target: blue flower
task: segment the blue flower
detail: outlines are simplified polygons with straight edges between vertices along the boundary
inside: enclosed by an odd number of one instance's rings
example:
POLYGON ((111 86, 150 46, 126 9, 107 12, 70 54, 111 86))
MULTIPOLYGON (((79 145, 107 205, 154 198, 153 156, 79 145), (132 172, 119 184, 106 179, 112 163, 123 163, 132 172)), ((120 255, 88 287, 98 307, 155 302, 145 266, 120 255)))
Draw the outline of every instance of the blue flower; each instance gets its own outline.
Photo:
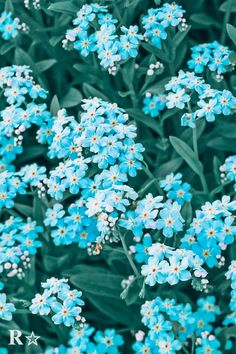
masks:
POLYGON ((79 51, 80 51, 83 56, 86 57, 88 56, 90 52, 93 52, 96 48, 96 44, 95 37, 93 34, 89 36, 88 35, 86 31, 81 31, 83 32, 78 33, 78 38, 74 43, 74 48, 79 51))
POLYGON ((63 323, 64 325, 68 327, 72 326, 75 322, 75 318, 80 314, 80 308, 73 305, 70 301, 66 300, 62 304, 56 301, 52 301, 51 307, 52 311, 56 313, 52 317, 53 322, 58 325, 63 323))
POLYGON ((180 173, 178 173, 174 175, 174 173, 172 173, 168 175, 164 179, 160 181, 160 187, 164 189, 165 191, 169 191, 173 188, 173 184, 176 183, 182 183, 182 174, 180 173))
POLYGON ((158 117, 160 113, 165 107, 165 96, 161 95, 154 95, 152 96, 146 96, 143 102, 144 103, 143 112, 148 115, 149 115, 152 117, 158 117))
POLYGON ((169 264, 169 269, 167 270, 169 274, 168 275, 167 282, 171 285, 177 284, 180 281, 189 281, 187 280, 191 279, 191 273, 187 269, 189 266, 189 262, 187 258, 180 260, 176 257, 171 257, 169 258, 170 266, 169 264))
POLYGON ((51 304, 50 293, 49 291, 45 291, 42 295, 40 294, 36 294, 35 298, 32 300, 32 304, 29 308, 32 313, 35 314, 39 313, 41 315, 47 315, 50 313, 51 309, 51 304))
POLYGON ((155 257, 149 257, 148 260, 148 264, 146 265, 142 265, 142 270, 141 272, 144 277, 145 275, 145 283, 153 287, 156 283, 163 284, 165 283, 167 278, 168 272, 168 267, 169 265, 167 261, 161 261, 159 264, 159 260, 155 257))
POLYGON ((135 260, 139 263, 146 263, 148 260, 148 249, 152 244, 152 238, 149 234, 145 234, 143 238, 143 242, 142 243, 138 243, 134 246, 135 248, 136 253, 135 256, 135 260))
POLYGON ((14 204, 13 200, 12 200, 15 196, 16 195, 11 189, 9 190, 6 185, 0 185, 0 207, 1 209, 4 205, 7 208, 12 208, 14 204))
POLYGON ((169 238, 173 236, 174 232, 182 231, 183 227, 183 221, 184 221, 180 214, 178 205, 176 202, 172 205, 174 206, 168 205, 167 205, 159 212, 160 219, 157 220, 157 228, 158 230, 162 230, 164 236, 168 237, 169 238))
POLYGON ((71 290, 67 288, 62 288, 62 289, 58 294, 58 298, 62 300, 67 302, 67 304, 83 306, 84 305, 84 301, 79 298, 82 296, 82 292, 77 290, 71 290))
POLYGON ((122 346, 124 342, 124 341, 121 335, 117 334, 115 330, 113 329, 107 329, 103 332, 99 331, 97 331, 94 337, 94 339, 98 344, 98 352, 104 353, 103 352, 103 351, 108 354, 118 354, 119 352, 118 347, 122 346))
POLYGON ((188 202, 192 199, 192 195, 189 191, 191 188, 190 184, 186 183, 181 184, 179 183, 173 183, 172 188, 173 189, 169 191, 167 195, 168 197, 169 198, 175 201, 180 205, 183 205, 185 201, 189 201, 188 202))
POLYGON ((206 338, 202 338, 201 341, 201 347, 197 348, 196 349, 196 354, 203 354, 210 353, 219 354, 223 353, 217 348, 220 348, 220 343, 215 337, 211 339, 206 338))
POLYGON ((52 226, 52 227, 57 225, 58 221, 64 216, 65 212, 63 209, 63 205, 59 204, 60 203, 55 203, 52 208, 47 209, 46 213, 46 217, 44 220, 44 224, 47 226, 52 226))
POLYGON ((181 89, 177 91, 172 93, 173 92, 168 93, 168 94, 166 97, 167 100, 166 105, 169 109, 176 107, 180 109, 182 109, 185 107, 186 103, 190 101, 190 97, 186 92, 184 89, 181 89))
POLYGON ((7 303, 6 300, 6 294, 4 293, 0 293, 0 318, 3 320, 10 321, 12 318, 12 313, 16 310, 15 307, 12 303, 7 303))

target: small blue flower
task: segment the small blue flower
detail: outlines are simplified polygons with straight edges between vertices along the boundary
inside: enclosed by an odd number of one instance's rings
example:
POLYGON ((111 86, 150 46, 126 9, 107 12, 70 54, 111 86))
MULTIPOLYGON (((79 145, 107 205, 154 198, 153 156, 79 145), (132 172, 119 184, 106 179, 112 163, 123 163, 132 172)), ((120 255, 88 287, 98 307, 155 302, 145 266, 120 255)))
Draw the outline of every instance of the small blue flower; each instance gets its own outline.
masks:
POLYGON ((14 305, 11 303, 7 303, 6 300, 6 294, 2 293, 0 293, 0 318, 3 320, 10 321, 12 318, 12 313, 16 310, 14 305))
POLYGON ((145 234, 143 238, 143 242, 142 243, 138 243, 135 245, 135 249, 136 253, 135 256, 135 260, 139 263, 147 263, 148 259, 148 249, 152 244, 152 238, 149 234, 145 234))

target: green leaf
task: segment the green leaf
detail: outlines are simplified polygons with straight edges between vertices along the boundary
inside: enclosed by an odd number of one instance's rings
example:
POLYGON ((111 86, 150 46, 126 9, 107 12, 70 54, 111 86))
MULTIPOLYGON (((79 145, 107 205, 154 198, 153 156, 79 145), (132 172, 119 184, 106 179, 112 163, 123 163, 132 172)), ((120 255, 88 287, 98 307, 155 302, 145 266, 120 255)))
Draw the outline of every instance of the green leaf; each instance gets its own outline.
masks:
POLYGON ((97 97, 107 101, 109 101, 109 98, 102 93, 102 92, 90 85, 86 83, 84 83, 83 86, 83 90, 87 98, 88 97, 97 97))
POLYGON ((227 24, 226 26, 227 32, 231 40, 233 41, 234 45, 236 45, 236 28, 230 24, 227 24))
POLYGON ((182 32, 181 31, 177 32, 172 41, 173 43, 173 47, 176 48, 179 46, 186 37, 188 34, 191 28, 191 26, 188 26, 187 30, 186 30, 182 32))
POLYGON ((149 52, 155 55, 159 58, 166 62, 168 61, 168 57, 167 56, 163 51, 164 50, 159 49, 148 43, 141 43, 141 46, 149 52))
POLYGON ((98 296, 104 296, 113 298, 118 299, 120 298, 120 294, 122 290, 121 285, 121 281, 123 280, 123 276, 121 275, 111 273, 105 269, 97 266, 95 267, 91 265, 77 265, 71 269, 64 272, 63 273, 64 276, 70 276, 70 282, 74 284, 78 288, 85 292, 86 295, 90 294, 98 296))
POLYGON ((236 63, 236 52, 234 51, 232 51, 229 56, 230 63, 232 64, 236 63))
POLYGON ((81 102, 82 98, 80 91, 73 87, 71 87, 66 94, 60 101, 61 105, 61 107, 65 107, 65 108, 77 106, 81 102))
POLYGON ((122 72, 122 77, 128 88, 130 88, 131 91, 132 89, 132 85, 135 73, 135 61, 133 60, 129 60, 124 66, 122 72))
POLYGON ((14 7, 11 0, 6 0, 5 3, 5 11, 10 12, 12 12, 13 14, 14 10, 14 7))
MULTIPOLYGON (((51 255, 46 253, 45 252, 43 259, 43 261, 44 267, 47 272, 49 271, 52 273, 56 271, 58 269, 62 269, 66 267, 64 266, 68 266, 68 260, 69 254, 66 254, 60 257, 51 255)), ((47 251, 48 253, 48 250, 45 246, 45 248, 47 251)))
POLYGON ((49 43, 50 43, 52 47, 55 47, 60 41, 61 43, 61 40, 65 37, 61 35, 56 35, 58 36, 53 36, 49 39, 49 43))
POLYGON ((138 280, 137 277, 133 283, 128 287, 126 296, 125 297, 125 303, 129 306, 136 303, 140 301, 139 295, 140 291, 140 288, 138 284, 138 280))
POLYGON ((24 154, 20 155, 16 160, 18 164, 21 164, 37 158, 46 154, 47 152, 47 147, 43 146, 39 146, 35 145, 37 146, 26 146, 24 149, 24 154))
POLYGON ((22 214, 28 217, 32 217, 32 208, 30 206, 19 203, 14 203, 14 208, 22 214))
POLYGON ((207 27, 211 26, 215 26, 215 27, 219 28, 221 27, 218 21, 214 18, 210 16, 205 13, 197 13, 199 14, 194 14, 190 16, 190 19, 195 23, 200 24, 198 25, 203 25, 207 27))
POLYGON ((191 203, 187 202, 188 203, 185 203, 181 211, 182 216, 184 219, 186 223, 187 224, 188 224, 192 221, 192 217, 193 213, 191 203))
POLYGON ((93 296, 89 298, 90 302, 102 313, 103 313, 113 320, 115 323, 119 323, 124 325, 132 329, 137 329, 140 325, 140 316, 139 314, 140 310, 140 306, 136 306, 132 305, 128 307, 125 304, 123 300, 117 299, 114 302, 114 299, 103 296, 93 296))
POLYGON ((161 116, 161 118, 162 122, 176 114, 179 113, 179 109, 177 108, 171 108, 173 109, 166 110, 161 116))
POLYGON ((37 224, 39 225, 43 225, 44 214, 44 210, 42 202, 38 196, 36 195, 34 196, 33 205, 33 216, 34 220, 37 220, 37 224))
POLYGON ((135 93, 133 92, 135 91, 125 91, 127 92, 118 91, 119 96, 123 98, 127 97, 135 93))
POLYGON ((11 49, 15 47, 15 44, 10 42, 6 42, 8 43, 4 43, 1 47, 0 50, 0 54, 3 55, 10 51, 11 49))
POLYGON ((223 328, 218 332, 216 336, 219 341, 220 341, 222 345, 221 346, 224 352, 226 341, 230 338, 236 338, 236 326, 230 326, 232 327, 227 327, 223 328))
POLYGON ((222 164, 217 156, 214 156, 213 161, 213 171, 215 179, 218 184, 221 184, 220 173, 220 167, 222 164))
POLYGON ((203 172, 203 168, 202 163, 198 160, 197 160, 193 151, 187 144, 178 138, 173 136, 171 136, 170 139, 170 141, 172 145, 175 150, 185 161, 195 173, 199 175, 200 174, 203 172))
POLYGON ((48 9, 49 10, 56 12, 64 13, 67 14, 71 15, 75 15, 79 8, 76 7, 72 2, 73 1, 61 1, 54 3, 49 6, 48 9))
POLYGON ((22 49, 18 47, 17 47, 15 51, 15 63, 18 65, 26 65, 30 66, 30 67, 33 71, 36 76, 40 74, 39 73, 37 66, 34 62, 30 55, 25 51, 22 49))
POLYGON ((47 59, 36 63, 37 68, 40 73, 45 71, 47 70, 57 63, 57 60, 55 59, 47 59))
MULTIPOLYGON (((228 1, 229 0, 227 0, 223 3, 222 3, 219 9, 220 11, 225 12, 227 11, 228 1)), ((231 12, 236 12, 236 3, 231 3, 230 12, 233 13, 231 12)))
POLYGON ((232 139, 220 137, 218 137, 211 139, 207 144, 207 146, 212 148, 213 149, 222 151, 235 152, 236 152, 236 139, 232 139))
POLYGON ((143 112, 138 109, 137 109, 129 108, 131 109, 126 109, 126 112, 135 120, 145 125, 150 128, 156 132, 160 135, 161 135, 161 130, 160 126, 157 121, 153 118, 151 118, 142 113, 143 112))
POLYGON ((60 104, 58 99, 56 95, 54 95, 52 100, 51 103, 50 107, 50 111, 53 116, 56 116, 58 111, 60 110, 60 104))
POLYGON ((163 178, 168 174, 172 172, 174 172, 178 170, 178 169, 181 165, 183 161, 183 158, 179 157, 172 159, 166 162, 160 166, 159 165, 155 173, 157 174, 159 178, 163 178))
POLYGON ((171 77, 167 77, 163 79, 158 81, 151 85, 145 88, 144 86, 142 87, 141 92, 143 95, 146 91, 156 94, 164 93, 163 92, 165 89, 165 85, 170 81, 171 77))
POLYGON ((29 270, 28 268, 25 272, 25 276, 24 280, 28 285, 33 286, 35 283, 36 277, 35 260, 35 255, 31 257, 31 266, 29 270))

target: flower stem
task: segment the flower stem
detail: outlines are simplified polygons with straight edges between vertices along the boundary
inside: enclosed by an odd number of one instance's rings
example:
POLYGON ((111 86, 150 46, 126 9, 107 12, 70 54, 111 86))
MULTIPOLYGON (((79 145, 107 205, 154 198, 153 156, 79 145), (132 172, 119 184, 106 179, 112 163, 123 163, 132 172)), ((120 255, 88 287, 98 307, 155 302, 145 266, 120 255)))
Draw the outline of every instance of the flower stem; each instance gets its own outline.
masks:
POLYGON ((126 256, 132 269, 133 269, 134 273, 137 277, 140 277, 140 274, 136 266, 133 261, 132 257, 130 255, 126 244, 123 236, 119 233, 120 238, 122 246, 124 250, 126 256))
POLYGON ((146 162, 144 160, 143 163, 143 170, 145 173, 150 179, 151 181, 152 179, 154 183, 157 191, 160 194, 158 195, 163 195, 163 192, 161 188, 160 187, 158 180, 149 169, 149 168, 146 162))
POLYGON ((198 149, 197 134, 197 130, 195 126, 193 129, 192 127, 193 137, 193 148, 195 155, 197 159, 198 161, 199 159, 199 153, 198 149))
MULTIPOLYGON (((199 161, 199 155, 198 144, 197 133, 197 129, 195 126, 192 130, 193 134, 192 133, 193 141, 193 148, 195 155, 197 161, 199 161)), ((205 176, 203 171, 199 171, 199 177, 202 185, 203 191, 206 194, 210 193, 209 192, 205 176)))

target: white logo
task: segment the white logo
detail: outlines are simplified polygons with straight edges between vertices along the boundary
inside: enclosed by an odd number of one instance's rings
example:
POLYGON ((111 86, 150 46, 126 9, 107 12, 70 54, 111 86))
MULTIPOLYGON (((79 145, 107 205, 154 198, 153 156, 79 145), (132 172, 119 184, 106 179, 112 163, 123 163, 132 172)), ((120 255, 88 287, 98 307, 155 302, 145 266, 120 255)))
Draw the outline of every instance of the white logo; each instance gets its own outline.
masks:
POLYGON ((28 345, 28 346, 34 344, 34 345, 38 345, 38 343, 37 342, 40 337, 41 336, 36 336, 32 330, 31 335, 27 336, 22 336, 22 332, 19 330, 13 329, 15 330, 9 330, 10 337, 9 340, 9 345, 24 345, 23 341, 22 341, 24 337, 26 338, 28 345))

